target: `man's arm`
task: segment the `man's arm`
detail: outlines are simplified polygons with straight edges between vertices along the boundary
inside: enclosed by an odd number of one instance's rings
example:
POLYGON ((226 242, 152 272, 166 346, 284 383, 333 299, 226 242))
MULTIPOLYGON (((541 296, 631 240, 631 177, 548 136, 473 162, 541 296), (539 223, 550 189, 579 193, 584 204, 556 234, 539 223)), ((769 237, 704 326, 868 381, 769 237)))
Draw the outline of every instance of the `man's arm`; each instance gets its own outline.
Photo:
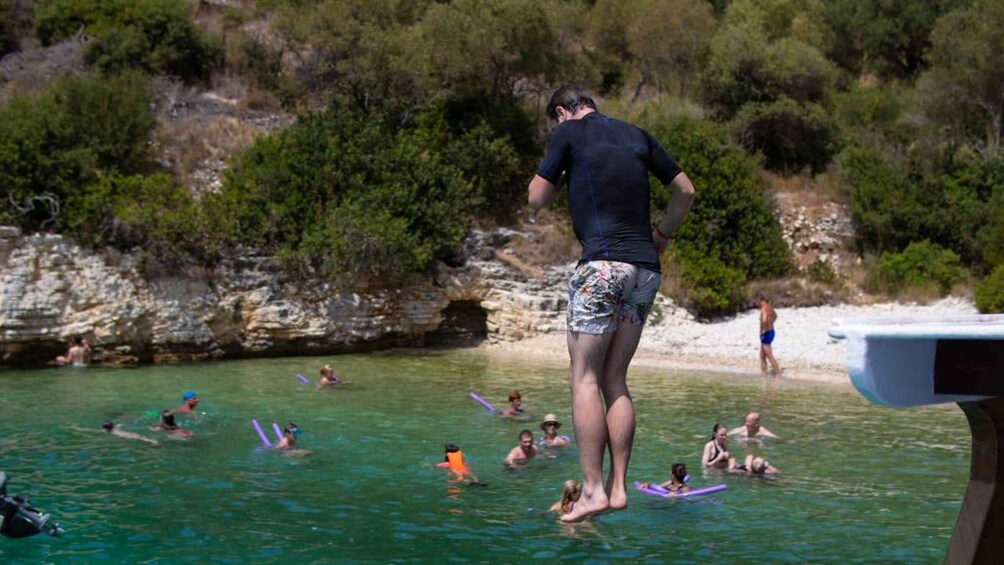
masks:
POLYGON ((761 425, 758 435, 762 435, 766 437, 777 438, 779 437, 761 425))
POLYGON ((692 183, 685 173, 681 171, 670 184, 671 192, 671 198, 662 219, 653 232, 653 238, 658 254, 664 252, 670 238, 672 238, 688 213, 692 204, 696 191, 692 183))
POLYGON ((760 311, 760 333, 763 334, 767 332, 770 328, 770 317, 765 306, 761 306, 760 311))
POLYGON ((556 197, 558 192, 556 186, 552 183, 539 175, 535 175, 528 187, 529 195, 528 202, 531 208, 536 212, 552 203, 556 197))
POLYGON ((742 434, 746 428, 745 429, 745 425, 734 428, 728 432, 728 435, 731 435, 742 434))

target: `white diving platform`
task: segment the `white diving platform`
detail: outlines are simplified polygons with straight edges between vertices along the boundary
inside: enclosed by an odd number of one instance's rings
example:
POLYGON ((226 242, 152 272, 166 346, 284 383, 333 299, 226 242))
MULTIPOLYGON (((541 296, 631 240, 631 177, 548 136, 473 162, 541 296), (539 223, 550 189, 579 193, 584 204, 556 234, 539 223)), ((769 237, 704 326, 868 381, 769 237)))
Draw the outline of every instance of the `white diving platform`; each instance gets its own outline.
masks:
POLYGON ((969 482, 958 520, 945 557, 945 563, 998 564, 1004 562, 1004 473, 1004 314, 937 318, 888 318, 836 320, 828 332, 831 337, 847 340, 848 373, 852 383, 870 402, 892 407, 906 407, 953 402, 958 403, 967 417, 973 439, 969 482))

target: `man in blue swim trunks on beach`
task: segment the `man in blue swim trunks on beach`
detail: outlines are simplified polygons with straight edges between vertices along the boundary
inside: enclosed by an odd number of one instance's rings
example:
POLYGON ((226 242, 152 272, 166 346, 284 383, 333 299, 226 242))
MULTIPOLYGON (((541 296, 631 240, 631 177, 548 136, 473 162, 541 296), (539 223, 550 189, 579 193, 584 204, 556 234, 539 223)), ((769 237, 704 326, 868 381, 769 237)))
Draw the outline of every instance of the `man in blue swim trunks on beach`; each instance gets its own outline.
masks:
POLYGON ((760 311, 759 321, 760 331, 760 357, 761 373, 763 377, 767 376, 768 361, 769 361, 775 376, 780 378, 781 372, 779 365, 772 352, 772 343, 775 337, 774 324, 777 318, 777 313, 766 298, 764 294, 759 292, 754 296, 754 300, 760 311))
POLYGON ((545 155, 529 187, 529 205, 536 211, 554 201, 562 174, 568 176, 568 199, 573 228, 582 247, 582 255, 569 284, 568 328, 567 339, 570 358, 569 379, 572 397, 572 416, 583 479, 581 497, 571 510, 560 517, 563 522, 576 522, 608 510, 620 510, 627 506, 626 475, 635 433, 635 410, 626 384, 626 372, 641 337, 642 329, 661 282, 659 257, 687 214, 694 197, 694 186, 678 165, 651 135, 632 125, 600 114, 592 97, 578 85, 564 85, 554 93, 547 108, 547 116, 557 123, 545 155), (672 190, 672 199, 658 226, 651 228, 649 173, 672 190), (604 485, 603 470, 604 454, 609 446, 611 465, 604 485))

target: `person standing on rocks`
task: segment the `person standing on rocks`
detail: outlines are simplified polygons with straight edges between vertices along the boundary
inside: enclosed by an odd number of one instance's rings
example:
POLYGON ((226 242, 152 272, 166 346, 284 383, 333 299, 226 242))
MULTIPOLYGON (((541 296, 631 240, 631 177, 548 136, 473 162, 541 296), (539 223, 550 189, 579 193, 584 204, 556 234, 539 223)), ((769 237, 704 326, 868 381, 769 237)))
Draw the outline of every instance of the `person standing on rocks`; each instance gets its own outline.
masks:
POLYGON ((573 422, 583 480, 581 498, 570 511, 560 516, 563 522, 576 522, 609 510, 619 510, 627 507, 626 475, 635 433, 635 411, 626 383, 626 371, 637 348, 646 319, 661 282, 659 257, 688 213, 695 194, 694 186, 679 166, 651 135, 633 125, 600 114, 592 97, 578 85, 564 85, 553 94, 547 107, 547 116, 557 123, 543 159, 529 186, 529 205, 535 212, 555 201, 560 176, 567 175, 569 208, 575 234, 583 249, 579 262, 570 280, 567 340, 570 359, 569 377, 573 422), (649 173, 672 190, 672 199, 658 226, 651 228, 649 173), (604 485, 603 470, 604 454, 609 446, 611 465, 604 485))
POLYGON ((759 352, 761 371, 763 377, 767 376, 768 360, 776 377, 781 377, 781 370, 777 361, 772 352, 772 343, 776 335, 774 327, 777 317, 776 312, 763 293, 758 292, 753 298, 760 311, 759 321, 760 333, 760 348, 759 352))

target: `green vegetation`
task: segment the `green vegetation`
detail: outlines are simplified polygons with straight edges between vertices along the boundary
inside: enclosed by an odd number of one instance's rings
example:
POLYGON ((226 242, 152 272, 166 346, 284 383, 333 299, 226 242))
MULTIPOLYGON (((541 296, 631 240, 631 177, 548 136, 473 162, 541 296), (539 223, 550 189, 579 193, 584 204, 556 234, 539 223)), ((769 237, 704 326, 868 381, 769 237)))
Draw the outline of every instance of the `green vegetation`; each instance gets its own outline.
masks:
POLYGON ((35 12, 35 28, 39 39, 46 45, 61 41, 82 29, 90 39, 85 54, 87 63, 105 72, 114 73, 125 69, 138 68, 147 72, 175 75, 189 81, 207 78, 210 71, 219 63, 222 52, 219 45, 205 36, 192 22, 187 3, 181 0, 42 0, 37 6, 35 12))
POLYGON ((878 262, 876 285, 882 290, 894 292, 909 288, 934 291, 944 295, 949 292, 953 284, 966 281, 966 272, 960 265, 959 256, 926 240, 909 244, 902 253, 883 253, 878 262))
POLYGON ((1004 263, 996 268, 993 272, 976 287, 974 294, 974 301, 976 306, 981 313, 1004 313, 1004 263))
MULTIPOLYGON (((33 230, 62 230, 89 244, 145 249, 160 260, 212 262, 240 243, 278 255, 304 274, 347 274, 387 285, 453 260, 470 224, 513 219, 548 133, 541 108, 556 85, 573 79, 603 96, 601 110, 644 126, 677 158, 699 190, 695 206, 672 248, 670 290, 700 316, 727 314, 742 306, 746 283, 785 276, 793 270, 761 168, 780 175, 826 173, 853 215, 859 253, 876 259, 871 283, 888 292, 924 285, 941 294, 960 281, 984 277, 980 296, 994 295, 1004 255, 1004 74, 1004 0, 885 1, 843 0, 594 0, 259 0, 241 9, 183 0, 39 0, 30 12, 22 3, 0 0, 0 54, 10 52, 32 32, 46 46, 85 30, 88 74, 60 80, 38 95, 36 85, 6 93, 0 112, 0 219, 33 230), (191 83, 236 84, 251 91, 242 102, 249 108, 282 108, 300 117, 292 128, 265 136, 231 160, 221 192, 194 201, 153 156, 150 75, 173 75, 191 83)), ((833 285, 836 276, 823 265, 812 265, 805 274, 812 280, 833 285)), ((655 185, 652 215, 660 213, 670 194, 655 185)))

